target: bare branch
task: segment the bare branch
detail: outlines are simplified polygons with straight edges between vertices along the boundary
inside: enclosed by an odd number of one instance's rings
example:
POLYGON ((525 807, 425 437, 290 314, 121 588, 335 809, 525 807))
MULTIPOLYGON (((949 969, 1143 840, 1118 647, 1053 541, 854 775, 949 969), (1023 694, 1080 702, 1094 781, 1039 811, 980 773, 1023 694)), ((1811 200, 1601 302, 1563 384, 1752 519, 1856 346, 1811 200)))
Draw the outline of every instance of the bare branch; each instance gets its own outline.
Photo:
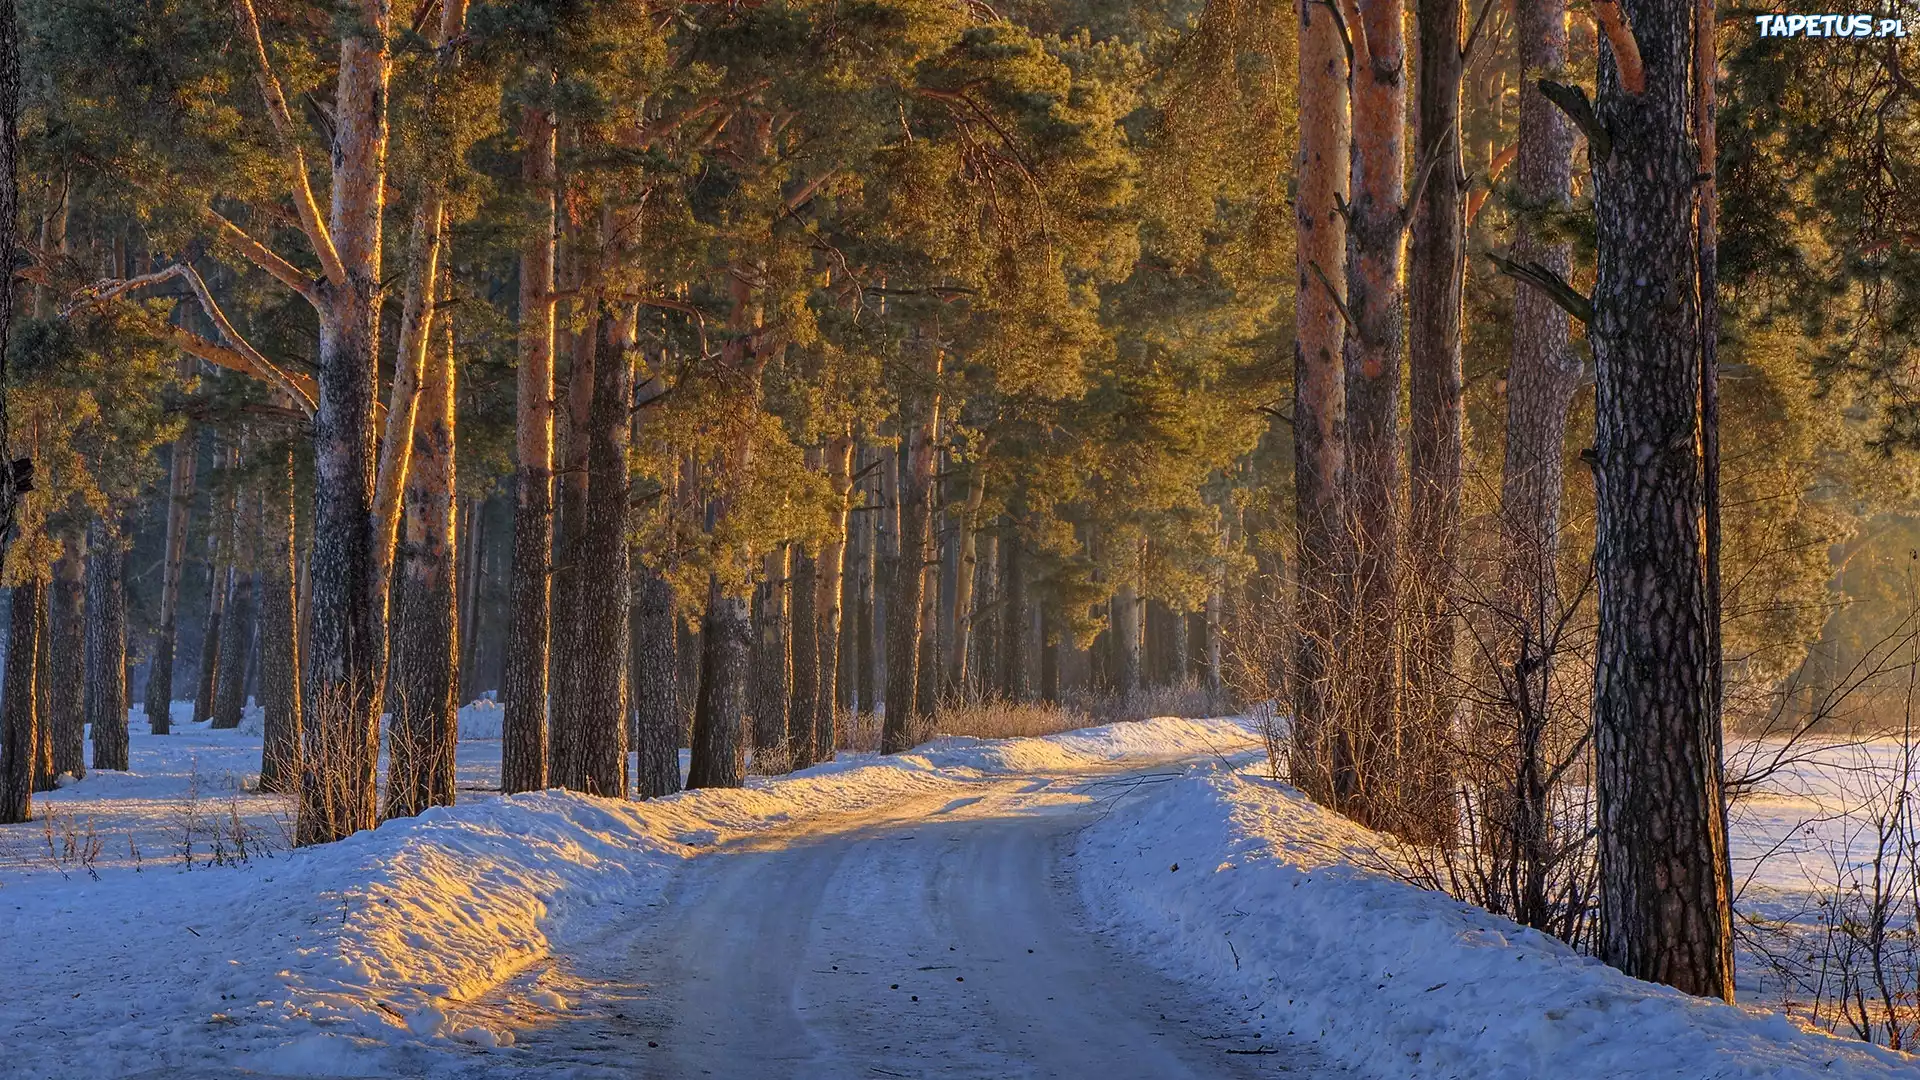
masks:
POLYGON ((220 238, 235 248, 247 259, 317 307, 321 302, 312 278, 213 208, 207 207, 205 212, 219 230, 220 238))
POLYGON ((83 304, 101 305, 122 298, 139 289, 173 280, 184 280, 192 290, 204 313, 214 325, 226 345, 221 347, 187 330, 165 323, 163 332, 188 352, 218 365, 263 379, 290 396, 311 416, 316 408, 317 386, 311 378, 283 371, 261 354, 237 332, 215 300, 201 277, 188 263, 176 263, 162 270, 128 279, 106 279, 80 291, 62 311, 64 317, 83 304))
POLYGON ((1576 290, 1555 272, 1538 262, 1519 263, 1489 251, 1487 256, 1501 273, 1538 289, 1558 306, 1583 324, 1590 324, 1593 317, 1593 306, 1590 298, 1576 290))
POLYGON ((1600 26, 1613 51, 1622 89, 1629 94, 1637 96, 1645 92, 1645 76, 1644 67, 1637 41, 1618 0, 1593 0, 1592 7, 1596 21, 1600 26))
POLYGON ((338 287, 346 284, 345 269, 322 217, 312 188, 304 153, 299 146, 292 117, 279 82, 272 70, 252 0, 234 0, 234 10, 255 55, 257 79, 291 176, 292 192, 302 227, 320 260, 326 279, 338 287))

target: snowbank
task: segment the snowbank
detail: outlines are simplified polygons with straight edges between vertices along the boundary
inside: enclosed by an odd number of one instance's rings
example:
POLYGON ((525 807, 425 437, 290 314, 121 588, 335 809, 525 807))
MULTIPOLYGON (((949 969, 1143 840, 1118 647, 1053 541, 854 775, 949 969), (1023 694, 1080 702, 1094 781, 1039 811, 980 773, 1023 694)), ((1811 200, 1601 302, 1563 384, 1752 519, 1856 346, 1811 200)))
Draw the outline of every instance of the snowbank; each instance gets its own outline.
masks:
MULTIPOLYGON (((0 965, 35 993, 0 997, 9 1076, 125 1075, 158 1066, 232 1066, 290 1075, 462 1075, 448 1046, 502 1044, 513 1034, 478 1024, 460 1007, 571 941, 641 919, 681 859, 731 838, 809 817, 881 807, 995 775, 1104 766, 1207 754, 1244 745, 1244 733, 1226 723, 1164 720, 1005 743, 953 738, 892 758, 862 755, 742 789, 692 792, 650 802, 616 802, 557 792, 477 798, 319 847, 252 857, 239 865, 188 870, 162 852, 86 871, 73 864, 0 873, 0 965)), ((96 774, 52 797, 69 810, 106 805, 108 793, 137 782, 156 815, 181 812, 176 786, 194 783, 216 752, 243 761, 258 748, 240 732, 208 733, 189 725, 186 738, 135 735, 135 775, 96 774)), ((235 812, 217 801, 207 813, 235 812)))
POLYGON ((1711 1003, 1626 977, 1548 937, 1444 896, 1360 868, 1354 856, 1378 848, 1370 833, 1315 806, 1286 785, 1226 769, 1196 768, 1190 776, 1123 805, 1084 832, 1079 850, 1081 886, 1096 921, 1171 973, 1244 1001, 1276 1030, 1314 1040, 1329 1057, 1378 1076, 1523 1080, 1541 1077, 1913 1077, 1914 1059, 1867 1045, 1804 1032, 1782 1016, 1711 1003))

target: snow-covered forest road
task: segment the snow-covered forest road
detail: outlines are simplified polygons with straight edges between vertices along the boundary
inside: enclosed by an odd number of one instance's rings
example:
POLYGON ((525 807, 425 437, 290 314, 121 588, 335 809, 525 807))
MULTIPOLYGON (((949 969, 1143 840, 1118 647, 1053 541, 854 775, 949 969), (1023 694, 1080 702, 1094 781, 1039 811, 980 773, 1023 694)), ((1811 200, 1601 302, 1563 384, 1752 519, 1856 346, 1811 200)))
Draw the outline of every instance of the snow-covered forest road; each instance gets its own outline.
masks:
MULTIPOLYGON (((1010 777, 959 797, 918 800, 879 811, 818 819, 723 845, 687 863, 648 920, 616 930, 528 976, 570 998, 572 1008, 553 1025, 518 1032, 519 1061, 500 1075, 571 1068, 579 1075, 662 1077, 960 1077, 1236 1078, 1349 1075, 1265 1022, 1156 974, 1086 928, 1072 869, 1075 832, 1123 800, 1151 791, 1136 775, 1010 777)), ((503 1003, 524 994, 516 985, 495 998, 503 1003)))

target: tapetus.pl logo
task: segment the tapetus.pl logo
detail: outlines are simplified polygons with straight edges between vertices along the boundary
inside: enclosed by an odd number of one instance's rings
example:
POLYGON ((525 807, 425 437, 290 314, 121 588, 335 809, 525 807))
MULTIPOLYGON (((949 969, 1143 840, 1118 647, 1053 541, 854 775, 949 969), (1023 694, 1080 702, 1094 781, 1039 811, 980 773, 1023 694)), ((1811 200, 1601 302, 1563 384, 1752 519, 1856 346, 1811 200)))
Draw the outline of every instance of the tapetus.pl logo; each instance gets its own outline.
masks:
POLYGON ((1907 36, 1901 17, 1879 17, 1869 14, 1762 14, 1754 16, 1761 37, 1848 38, 1903 38, 1907 36))

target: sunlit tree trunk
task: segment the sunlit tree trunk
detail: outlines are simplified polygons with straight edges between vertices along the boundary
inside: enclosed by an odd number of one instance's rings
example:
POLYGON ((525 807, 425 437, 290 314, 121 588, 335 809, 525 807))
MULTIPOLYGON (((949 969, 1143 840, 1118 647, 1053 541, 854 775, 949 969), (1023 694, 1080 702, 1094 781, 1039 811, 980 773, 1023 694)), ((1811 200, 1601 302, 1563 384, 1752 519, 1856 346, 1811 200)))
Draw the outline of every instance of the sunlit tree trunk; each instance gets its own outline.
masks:
POLYGON ((1296 301, 1294 311, 1294 435, 1297 550, 1300 564, 1299 622, 1292 684, 1294 720, 1290 767, 1292 781, 1321 803, 1333 802, 1331 681, 1339 607, 1346 590, 1344 558, 1346 459, 1346 399, 1343 375, 1346 226, 1337 206, 1347 189, 1350 137, 1347 61, 1335 7, 1312 0, 1299 0, 1298 65, 1299 136, 1296 163, 1296 301))
POLYGON ((452 327, 445 326, 423 369, 404 494, 404 519, 396 566, 391 673, 393 712, 389 725, 389 765, 385 804, 386 817, 414 815, 432 806, 453 806, 456 796, 458 615, 455 589, 456 373, 452 327))
POLYGON ((849 512, 853 439, 844 429, 826 446, 825 461, 829 481, 836 496, 838 509, 828 540, 823 544, 817 565, 816 602, 819 683, 811 723, 811 761, 830 761, 835 755, 837 718, 841 698, 840 683, 843 597, 846 591, 845 559, 849 537, 849 512))
POLYGON ((1628 974, 1703 995, 1733 998, 1730 884, 1710 649, 1712 610, 1702 526, 1706 510, 1701 458, 1699 327, 1693 216, 1698 158, 1693 128, 1692 41, 1694 6, 1691 0, 1629 0, 1624 6, 1641 65, 1623 64, 1617 47, 1602 50, 1595 111, 1611 140, 1588 147, 1595 192, 1597 267, 1590 328, 1597 373, 1595 458, 1598 633, 1594 710, 1599 863, 1599 956, 1628 974), (1643 65, 1644 92, 1635 92, 1622 72, 1643 65))
MULTIPOLYGON (((585 790, 583 733, 577 725, 583 717, 573 705, 582 655, 569 645, 576 639, 586 603, 585 590, 599 583, 598 568, 590 567, 583 548, 590 491, 589 454, 592 438, 598 339, 591 324, 584 330, 560 335, 571 347, 566 401, 562 469, 555 483, 558 490, 557 537, 551 587, 548 760, 548 785, 576 790, 585 790)), ((582 302, 583 309, 597 309, 597 301, 591 298, 582 302)), ((577 236, 577 230, 568 229, 569 237, 577 236)))
POLYGON ((377 822, 376 771, 386 603, 378 590, 373 513, 375 388, 380 337, 382 220, 386 206, 387 101, 391 15, 384 0, 362 0, 359 25, 342 36, 333 134, 330 230, 339 272, 316 285, 323 298, 319 331, 318 407, 313 420, 315 475, 313 546, 309 562, 309 637, 303 644, 306 673, 305 743, 297 839, 302 844, 335 840, 377 822))
POLYGON ((582 515, 578 542, 572 549, 583 568, 583 585, 567 648, 576 656, 570 695, 558 704, 576 738, 577 789, 593 795, 624 799, 627 788, 627 681, 630 611, 628 524, 631 516, 628 460, 634 355, 632 312, 623 316, 603 307, 592 332, 598 337, 592 404, 586 431, 589 498, 582 515))
POLYGON ((1001 657, 999 665, 1002 695, 1009 701, 1022 702, 1030 700, 1032 691, 1030 653, 1028 644, 1031 615, 1028 602, 1027 576, 1022 539, 1013 517, 1003 518, 1004 539, 1001 544, 1005 557, 1000 583, 1003 602, 1000 624, 1001 657))
POLYGON ((684 734, 677 684, 677 632, 672 585, 657 571, 640 560, 640 552, 633 552, 634 568, 632 690, 637 721, 638 774, 635 779, 638 796, 646 798, 668 795, 680 790, 679 750, 684 734))
POLYGON ((760 581, 756 588, 752 606, 752 643, 749 662, 748 708, 752 722, 754 766, 759 773, 774 774, 786 771, 785 765, 791 665, 788 634, 787 589, 789 546, 780 544, 763 556, 760 581))
POLYGON ((532 228, 520 251, 518 366, 516 372, 516 498, 511 578, 510 623, 502 692, 504 698, 502 788, 508 793, 541 789, 547 785, 547 719, 551 591, 550 564, 554 530, 553 481, 553 366, 554 326, 553 285, 556 134, 552 112, 529 105, 521 116, 522 177, 537 208, 532 228))
MULTIPOLYGON (((787 725, 788 769, 805 767, 813 761, 813 742, 812 723, 821 679, 817 578, 819 570, 818 557, 796 545, 793 553, 790 598, 791 695, 786 713, 787 725)), ((816 453, 815 468, 820 466, 816 453)))
MULTIPOLYGON (((887 681, 881 751, 894 754, 911 748, 915 741, 915 722, 919 719, 917 694, 930 513, 930 503, 939 397, 937 390, 929 390, 902 402, 903 433, 897 494, 899 527, 898 548, 891 570, 886 614, 887 681)), ((940 376, 942 352, 930 343, 922 343, 924 373, 934 382, 940 376)))

